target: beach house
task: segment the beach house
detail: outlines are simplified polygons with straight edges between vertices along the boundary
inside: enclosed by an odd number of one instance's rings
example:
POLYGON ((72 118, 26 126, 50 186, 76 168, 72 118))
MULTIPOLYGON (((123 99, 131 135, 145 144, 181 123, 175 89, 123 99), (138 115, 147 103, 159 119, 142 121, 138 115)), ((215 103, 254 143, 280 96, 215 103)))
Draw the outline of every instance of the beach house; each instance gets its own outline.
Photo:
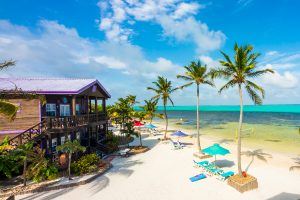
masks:
POLYGON ((107 130, 106 100, 111 97, 107 91, 97 79, 68 79, 46 78, 0 78, 0 88, 1 98, 19 106, 16 117, 12 122, 4 116, 0 116, 0 135, 2 139, 5 136, 10 136, 10 145, 17 146, 33 140, 37 145, 46 150, 46 154, 54 156, 57 154, 56 147, 64 143, 67 139, 71 140, 78 139, 82 145, 86 146, 89 151, 93 151, 104 141, 107 130), (23 95, 25 94, 34 94, 32 95, 23 95), (21 92, 15 92, 17 90, 21 92))

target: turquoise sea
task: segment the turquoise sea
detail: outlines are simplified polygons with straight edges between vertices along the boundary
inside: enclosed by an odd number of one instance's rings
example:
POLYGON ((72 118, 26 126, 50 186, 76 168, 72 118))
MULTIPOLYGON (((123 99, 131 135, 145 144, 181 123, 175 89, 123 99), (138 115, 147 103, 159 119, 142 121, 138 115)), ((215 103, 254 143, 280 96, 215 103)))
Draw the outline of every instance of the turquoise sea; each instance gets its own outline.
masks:
MULTIPOLYGON (((300 104, 295 105, 271 105, 253 106, 248 105, 244 106, 243 133, 243 142, 247 145, 256 148, 265 148, 287 153, 293 153, 300 154, 300 104)), ((224 139, 234 142, 235 141, 239 117, 239 106, 200 106, 200 125, 202 135, 224 139)), ((189 132, 196 133, 196 106, 167 106, 168 112, 169 124, 177 129, 189 130, 189 132)), ((155 123, 164 123, 164 119, 155 119, 155 123)), ((158 112, 162 113, 163 107, 159 105, 158 112)))
MULTIPOLYGON (((292 113, 300 113, 300 104, 290 104, 286 105, 258 105, 260 106, 254 105, 245 105, 244 107, 244 111, 247 112, 271 112, 292 113)), ((208 111, 225 112, 236 112, 240 109, 239 105, 228 105, 224 106, 214 105, 201 105, 200 108, 201 111, 205 111, 210 112, 208 111)), ((196 110, 196 106, 167 106, 167 110, 174 111, 194 111, 196 110)), ((158 106, 158 111, 163 111, 163 106, 158 106)), ((140 108, 136 107, 135 110, 140 110, 140 108)))

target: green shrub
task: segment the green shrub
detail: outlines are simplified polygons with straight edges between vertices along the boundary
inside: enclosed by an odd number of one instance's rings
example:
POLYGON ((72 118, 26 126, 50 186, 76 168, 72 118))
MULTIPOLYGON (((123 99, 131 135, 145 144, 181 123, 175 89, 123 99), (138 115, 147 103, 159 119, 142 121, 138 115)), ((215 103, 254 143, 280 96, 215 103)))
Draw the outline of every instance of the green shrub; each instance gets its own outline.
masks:
POLYGON ((32 178, 34 181, 39 182, 43 181, 44 180, 53 180, 57 178, 58 178, 59 173, 58 172, 58 168, 53 164, 46 164, 48 165, 44 168, 43 168, 36 173, 34 175, 32 178))
POLYGON ((71 170, 74 174, 79 175, 85 174, 88 173, 94 172, 97 170, 98 166, 98 165, 101 161, 101 159, 94 153, 90 154, 88 154, 84 156, 81 157, 78 161, 74 161, 71 165, 71 170))

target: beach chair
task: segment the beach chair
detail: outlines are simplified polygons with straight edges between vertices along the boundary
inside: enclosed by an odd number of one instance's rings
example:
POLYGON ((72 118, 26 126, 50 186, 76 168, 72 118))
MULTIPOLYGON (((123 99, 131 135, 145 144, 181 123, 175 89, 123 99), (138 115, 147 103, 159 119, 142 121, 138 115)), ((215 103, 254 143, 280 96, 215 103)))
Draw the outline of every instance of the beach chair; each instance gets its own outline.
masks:
POLYGON ((216 167, 217 168, 212 168, 208 170, 208 174, 209 173, 212 175, 219 175, 224 173, 224 171, 216 167))
POLYGON ((214 164, 210 163, 208 165, 204 165, 203 168, 203 170, 207 172, 207 175, 212 176, 213 175, 213 171, 217 169, 217 168, 214 164))
POLYGON ((171 140, 170 139, 170 143, 173 149, 175 150, 182 149, 182 147, 180 146, 175 142, 171 140))
POLYGON ((209 162, 205 160, 206 161, 202 161, 198 162, 194 160, 193 161, 195 166, 198 167, 203 167, 209 164, 209 162))
POLYGON ((130 149, 128 148, 124 149, 119 151, 119 155, 123 157, 128 157, 129 155, 129 153, 130 149))
POLYGON ((178 145, 182 147, 184 147, 186 146, 182 143, 178 141, 177 140, 178 145))
POLYGON ((221 174, 218 174, 220 175, 216 178, 222 181, 224 181, 231 176, 235 175, 234 174, 234 173, 235 172, 229 171, 221 174))

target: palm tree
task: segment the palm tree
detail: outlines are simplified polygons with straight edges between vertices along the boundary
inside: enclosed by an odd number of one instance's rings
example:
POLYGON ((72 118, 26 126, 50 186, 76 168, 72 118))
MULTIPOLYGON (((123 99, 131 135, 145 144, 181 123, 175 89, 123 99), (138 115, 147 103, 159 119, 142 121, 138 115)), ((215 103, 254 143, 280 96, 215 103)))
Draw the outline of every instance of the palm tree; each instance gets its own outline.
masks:
POLYGON ((162 118, 163 117, 162 114, 156 113, 157 109, 157 107, 158 99, 152 100, 154 99, 149 99, 151 100, 144 100, 145 104, 144 106, 140 106, 140 108, 142 108, 146 114, 146 118, 149 119, 151 124, 154 117, 158 117, 162 118))
POLYGON ((20 151, 20 153, 23 163, 23 185, 26 186, 27 180, 27 176, 28 172, 27 167, 28 162, 31 162, 35 157, 35 153, 33 148, 33 144, 32 142, 28 142, 30 143, 23 144, 18 147, 18 151, 20 151))
POLYGON ((182 79, 186 81, 188 81, 188 83, 180 87, 182 88, 187 87, 195 83, 196 84, 197 100, 196 108, 197 112, 197 141, 198 149, 199 153, 201 153, 200 134, 199 115, 199 103, 200 105, 199 99, 200 101, 199 92, 199 88, 200 84, 205 84, 214 87, 214 85, 211 79, 209 72, 207 72, 207 67, 206 65, 202 66, 200 61, 196 62, 191 62, 189 66, 184 66, 184 67, 186 70, 185 75, 177 75, 177 78, 182 79))
POLYGON ((168 120, 166 108, 168 100, 170 101, 173 106, 174 106, 174 104, 170 96, 171 94, 179 88, 173 88, 172 85, 171 81, 168 81, 167 78, 161 77, 163 76, 158 76, 158 77, 157 81, 153 82, 152 82, 155 86, 155 88, 151 87, 147 87, 148 90, 151 90, 155 92, 157 94, 151 98, 155 100, 162 99, 164 108, 164 115, 166 123, 164 139, 166 139, 166 137, 168 126, 168 120))
POLYGON ((247 167, 246 167, 245 171, 247 172, 249 168, 254 161, 254 158, 256 158, 265 162, 267 162, 267 158, 271 158, 273 157, 269 154, 263 152, 262 149, 258 149, 251 151, 250 150, 240 153, 243 155, 248 156, 246 157, 251 157, 251 160, 247 167))
POLYGON ((260 86, 249 80, 250 79, 258 77, 269 72, 274 73, 272 69, 257 69, 257 58, 261 55, 257 53, 253 53, 253 46, 249 45, 240 46, 236 43, 234 46, 234 50, 235 54, 232 61, 228 55, 221 51, 221 54, 224 56, 225 60, 221 60, 220 63, 222 67, 211 71, 212 78, 224 78, 229 80, 225 85, 220 88, 219 93, 225 90, 233 87, 238 86, 238 88, 240 99, 240 114, 238 130, 237 160, 238 162, 238 174, 241 176, 242 171, 241 166, 241 135, 243 116, 243 92, 242 87, 244 86, 247 92, 252 100, 255 104, 262 104, 262 100, 264 97, 265 93, 264 89, 260 86), (261 96, 258 94, 260 92, 261 96))
POLYGON ((71 179, 71 163, 72 155, 73 153, 81 151, 83 152, 87 149, 85 147, 81 146, 78 140, 74 140, 74 141, 67 140, 65 143, 59 146, 57 146, 57 151, 61 151, 68 154, 68 176, 70 181, 71 179))
MULTIPOLYGON (((6 116, 10 119, 12 120, 14 119, 16 115, 18 110, 18 106, 9 102, 5 101, 0 99, 0 114, 2 114, 6 116)), ((15 65, 15 61, 9 60, 10 61, 5 61, 2 63, 0 63, 0 71, 9 67, 15 65)))

